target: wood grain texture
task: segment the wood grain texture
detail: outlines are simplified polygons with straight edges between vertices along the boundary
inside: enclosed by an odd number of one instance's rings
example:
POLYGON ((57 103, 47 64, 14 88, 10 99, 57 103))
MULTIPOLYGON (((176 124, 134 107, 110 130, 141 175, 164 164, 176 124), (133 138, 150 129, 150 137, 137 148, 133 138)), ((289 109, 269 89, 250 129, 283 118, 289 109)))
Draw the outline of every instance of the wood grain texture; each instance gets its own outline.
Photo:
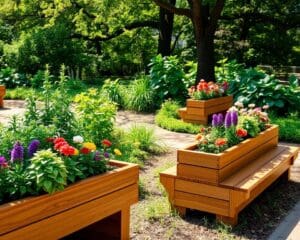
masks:
MULTIPOLYGON (((134 184, 120 190, 73 208, 37 222, 31 224, 24 227, 8 233, 0 238, 4 240, 29 239, 32 240, 58 239, 69 234, 96 222, 104 218, 122 210, 125 207, 138 201, 138 184, 134 184)), ((127 235, 122 237, 121 239, 128 239, 127 235)), ((122 232, 126 235, 126 230, 122 232)), ((122 229, 128 226, 123 226, 122 229)))
POLYGON ((0 85, 0 108, 3 108, 4 106, 3 100, 6 94, 6 89, 4 85, 0 85))
POLYGON ((223 97, 216 98, 205 100, 199 100, 187 99, 186 104, 187 107, 196 107, 200 108, 211 107, 213 106, 222 104, 224 102, 233 102, 233 96, 225 96, 223 97))
MULTIPOLYGON (((106 196, 119 190, 121 190, 129 186, 136 185, 138 180, 138 165, 124 162, 114 161, 110 161, 110 164, 116 166, 117 168, 104 174, 92 177, 78 182, 69 186, 64 190, 51 195, 46 194, 41 196, 28 198, 4 204, 0 206, 0 236, 11 231, 18 230, 26 226, 43 219, 50 218, 62 212, 76 207, 99 198, 106 196)), ((137 202, 137 194, 135 197, 137 202)))

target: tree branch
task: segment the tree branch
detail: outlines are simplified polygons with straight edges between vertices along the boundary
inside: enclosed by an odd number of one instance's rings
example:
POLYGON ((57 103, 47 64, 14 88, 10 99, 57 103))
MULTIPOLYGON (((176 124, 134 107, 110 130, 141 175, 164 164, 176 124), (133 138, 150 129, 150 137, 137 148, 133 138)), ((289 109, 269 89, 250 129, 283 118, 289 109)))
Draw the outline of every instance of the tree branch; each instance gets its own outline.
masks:
POLYGON ((161 7, 177 15, 185 16, 191 18, 191 11, 189 9, 185 8, 178 8, 167 2, 163 0, 153 0, 157 6, 161 7))

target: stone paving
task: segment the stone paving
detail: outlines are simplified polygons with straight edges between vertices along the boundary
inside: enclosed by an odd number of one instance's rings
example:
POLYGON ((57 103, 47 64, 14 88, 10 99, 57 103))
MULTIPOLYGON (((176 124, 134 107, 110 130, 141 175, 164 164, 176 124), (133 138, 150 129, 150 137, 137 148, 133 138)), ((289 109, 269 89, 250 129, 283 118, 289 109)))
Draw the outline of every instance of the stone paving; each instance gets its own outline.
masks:
MULTIPOLYGON (((154 114, 138 114, 133 112, 127 111, 119 111, 116 118, 116 125, 125 129, 129 129, 131 126, 138 125, 143 125, 148 126, 153 128, 156 136, 158 140, 171 150, 174 151, 179 148, 181 148, 190 143, 194 142, 194 136, 190 134, 178 133, 168 131, 156 126, 154 123, 154 114)), ((284 220, 269 238, 271 240, 287 239, 291 240, 295 240, 300 239, 300 203, 298 203, 288 216, 284 220)), ((4 125, 8 123, 11 116, 15 115, 22 116, 25 111, 24 107, 25 105, 24 101, 18 100, 4 100, 4 108, 0 109, 0 123, 4 125)), ((296 160, 292 169, 291 170, 291 177, 293 181, 300 182, 300 155, 296 160)), ((295 145, 300 147, 300 144, 289 144, 291 145, 295 145)))

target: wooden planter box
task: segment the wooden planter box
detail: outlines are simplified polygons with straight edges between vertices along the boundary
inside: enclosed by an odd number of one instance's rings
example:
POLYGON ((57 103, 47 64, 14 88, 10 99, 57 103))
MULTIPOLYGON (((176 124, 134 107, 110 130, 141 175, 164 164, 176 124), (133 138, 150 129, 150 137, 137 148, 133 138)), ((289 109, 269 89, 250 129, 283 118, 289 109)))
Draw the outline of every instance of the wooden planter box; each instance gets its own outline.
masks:
POLYGON ((209 119, 210 115, 228 110, 232 105, 233 103, 233 97, 231 96, 224 96, 226 97, 222 97, 206 100, 198 100, 188 99, 186 102, 186 108, 183 108, 179 110, 179 114, 183 121, 192 123, 207 124, 209 119))
POLYGON ((6 93, 6 89, 4 85, 0 85, 0 108, 3 108, 4 104, 3 105, 3 100, 6 93))
MULTIPOLYGON (((36 197, 31 197, 8 203, 0 206, 0 239, 6 240, 27 239, 33 240, 40 239, 58 239, 69 235, 82 229, 86 229, 94 232, 93 238, 95 239, 95 233, 99 238, 108 239, 129 239, 129 227, 130 205, 138 201, 138 165, 116 161, 110 161, 110 165, 115 166, 115 169, 104 174, 92 177, 81 181, 71 185, 64 190, 51 195, 46 194, 36 197), (118 224, 111 224, 112 221, 116 223, 118 224), (103 221, 99 220, 106 219, 103 221)), ((90 239, 87 233, 83 239, 90 239)))
POLYGON ((278 126, 272 125, 271 127, 261 133, 256 137, 247 139, 239 144, 232 147, 219 154, 208 153, 197 151, 197 144, 194 144, 184 149, 177 151, 177 176, 183 178, 217 185, 230 175, 238 170, 260 155, 278 144, 278 126))

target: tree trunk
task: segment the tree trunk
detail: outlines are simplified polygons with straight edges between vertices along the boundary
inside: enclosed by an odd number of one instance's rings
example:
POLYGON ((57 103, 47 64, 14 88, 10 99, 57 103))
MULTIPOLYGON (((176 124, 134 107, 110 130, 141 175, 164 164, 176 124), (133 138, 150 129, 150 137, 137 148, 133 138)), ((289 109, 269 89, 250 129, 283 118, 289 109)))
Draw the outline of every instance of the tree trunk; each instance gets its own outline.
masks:
MULTIPOLYGON (((159 33, 158 50, 158 54, 160 54, 163 56, 167 56, 171 55, 171 46, 173 27, 174 17, 174 13, 171 13, 171 12, 164 8, 160 7, 160 14, 159 33)), ((176 2, 176 0, 169 0, 169 3, 175 6, 176 2)))

